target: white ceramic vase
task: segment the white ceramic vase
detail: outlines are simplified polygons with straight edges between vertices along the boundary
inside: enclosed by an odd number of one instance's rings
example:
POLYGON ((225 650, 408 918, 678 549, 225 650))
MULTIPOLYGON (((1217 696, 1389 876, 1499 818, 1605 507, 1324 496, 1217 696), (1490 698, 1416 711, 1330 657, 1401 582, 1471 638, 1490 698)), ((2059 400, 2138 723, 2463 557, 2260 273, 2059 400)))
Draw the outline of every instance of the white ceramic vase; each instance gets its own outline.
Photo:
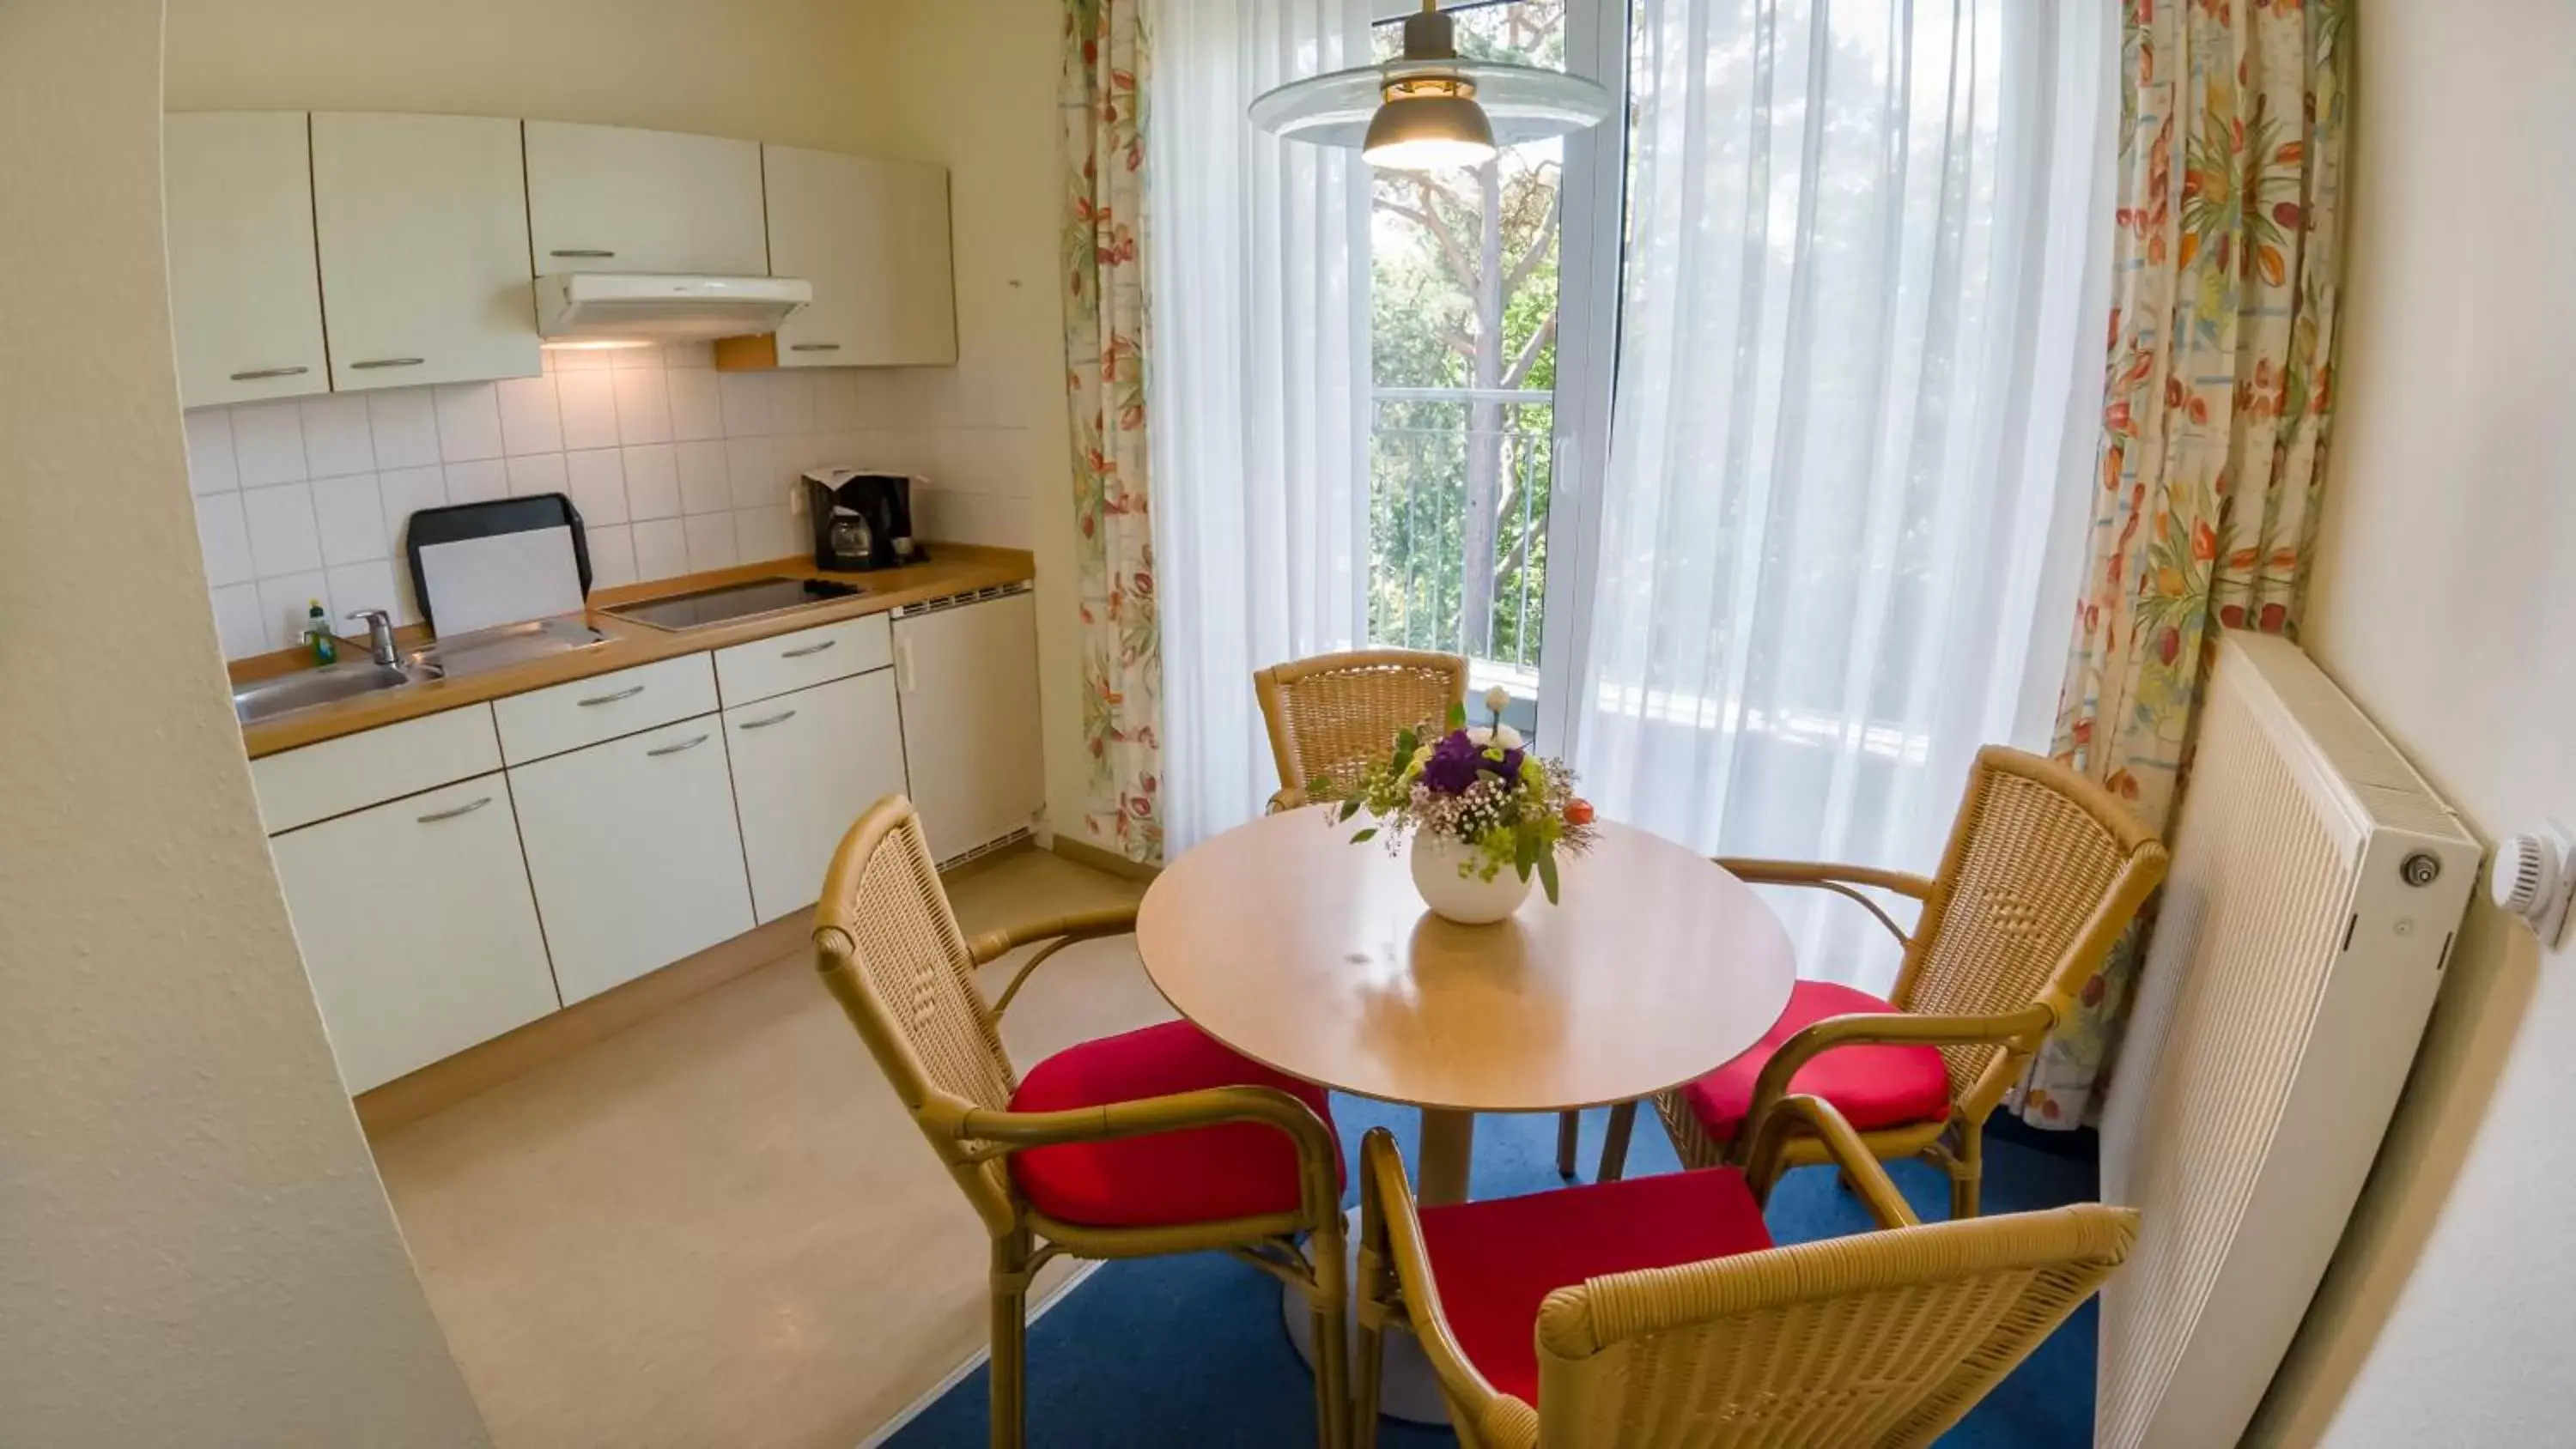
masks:
POLYGON ((1412 879, 1428 908, 1443 918, 1462 925, 1486 925, 1509 917, 1529 895, 1535 877, 1525 878, 1509 867, 1496 871, 1490 880, 1480 877, 1481 864, 1471 848, 1453 838, 1417 832, 1412 837, 1409 856, 1412 879))

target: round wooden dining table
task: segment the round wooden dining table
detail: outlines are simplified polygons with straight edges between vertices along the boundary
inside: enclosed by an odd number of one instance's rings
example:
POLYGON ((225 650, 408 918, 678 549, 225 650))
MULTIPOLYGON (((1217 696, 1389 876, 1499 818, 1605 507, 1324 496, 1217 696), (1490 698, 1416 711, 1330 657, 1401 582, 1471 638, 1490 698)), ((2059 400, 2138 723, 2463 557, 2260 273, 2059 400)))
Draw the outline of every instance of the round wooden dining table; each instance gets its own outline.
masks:
MULTIPOLYGON (((1429 913, 1413 886, 1406 858, 1374 842, 1356 844, 1328 805, 1264 817, 1211 838, 1178 857, 1147 889, 1134 936, 1148 976, 1175 1010, 1222 1043, 1272 1068, 1331 1089, 1422 1109, 1416 1192, 1426 1206, 1466 1199, 1476 1113, 1546 1113, 1643 1098, 1706 1074, 1760 1040, 1786 1007, 1795 974, 1793 947, 1779 919, 1750 887, 1689 849, 1642 830, 1605 822, 1592 852, 1560 861, 1560 901, 1552 905, 1537 888, 1512 917, 1488 926, 1459 926, 1429 913)), ((1441 1419, 1437 1392, 1420 1361, 1399 1365, 1391 1338, 1382 1402, 1398 1418, 1441 1419)), ((1301 1298, 1288 1315, 1293 1334, 1306 1322, 1301 1298)))
POLYGON ((1219 1041, 1262 1064, 1328 1088, 1423 1109, 1417 1192, 1427 1205, 1465 1199, 1475 1114, 1548 1112, 1640 1099, 1701 1076, 1755 1044, 1785 1009, 1795 975, 1794 953, 1783 924, 1751 888, 1689 849, 1642 830, 1604 822, 1594 851, 1561 862, 1560 902, 1551 905, 1537 889, 1513 916, 1490 926, 1459 926, 1431 914, 1414 889, 1406 859, 1373 842, 1355 844, 1327 806, 1270 815, 1203 842, 1165 869, 1146 892, 1135 940, 1150 980, 1176 1010, 1219 1041))

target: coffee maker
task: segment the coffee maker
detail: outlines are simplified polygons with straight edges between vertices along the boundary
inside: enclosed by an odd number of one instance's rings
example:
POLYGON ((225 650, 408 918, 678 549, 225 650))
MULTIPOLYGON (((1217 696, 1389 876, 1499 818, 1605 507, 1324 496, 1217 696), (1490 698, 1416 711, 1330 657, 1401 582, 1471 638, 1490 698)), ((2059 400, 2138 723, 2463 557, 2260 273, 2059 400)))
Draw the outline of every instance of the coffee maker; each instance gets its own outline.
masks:
POLYGON ((928 556, 914 539, 910 508, 911 477, 832 467, 803 473, 814 538, 816 568, 828 571, 868 571, 919 563, 928 556))

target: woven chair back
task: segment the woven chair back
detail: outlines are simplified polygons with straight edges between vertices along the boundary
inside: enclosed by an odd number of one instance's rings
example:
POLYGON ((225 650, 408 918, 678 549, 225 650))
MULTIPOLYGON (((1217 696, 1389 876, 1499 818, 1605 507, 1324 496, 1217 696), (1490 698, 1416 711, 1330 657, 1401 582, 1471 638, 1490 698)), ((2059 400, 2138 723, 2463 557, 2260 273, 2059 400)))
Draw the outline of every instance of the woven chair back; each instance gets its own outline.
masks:
POLYGON ((1539 1445, 1617 1445, 1624 1449, 1889 1449, 1930 1444, 2031 1352, 2127 1256, 2137 1228, 2132 1209, 2088 1205, 1875 1232, 1686 1265, 1603 1277, 1551 1294, 1539 1311, 1539 1445))
POLYGON ((1329 779, 1337 791, 1350 789, 1367 763, 1387 756, 1399 729, 1443 722, 1451 706, 1462 702, 1468 685, 1467 660, 1457 655, 1401 650, 1370 650, 1326 655, 1274 666, 1255 673, 1255 685, 1283 789, 1303 791, 1317 778, 1329 779))
MULTIPOLYGON (((2047 1000, 2063 1018, 2164 873, 2165 849, 2125 806, 2096 784, 2055 761, 1992 745, 1979 752, 1919 928, 1891 998, 1903 1010, 1925 1014, 2001 1015, 2047 1000)), ((1977 1114, 1991 1108, 2010 1084, 2006 1048, 1993 1045, 1943 1046, 1953 1099, 1977 1114)))
POLYGON ((992 1016, 974 982, 972 957, 936 871, 912 803, 893 795, 873 805, 844 837, 828 870, 815 931, 819 969, 904 1104, 986 1221, 1005 1227, 1017 1216, 999 1160, 975 1161, 956 1139, 955 1122, 968 1109, 1005 1110, 1017 1083, 992 1016))

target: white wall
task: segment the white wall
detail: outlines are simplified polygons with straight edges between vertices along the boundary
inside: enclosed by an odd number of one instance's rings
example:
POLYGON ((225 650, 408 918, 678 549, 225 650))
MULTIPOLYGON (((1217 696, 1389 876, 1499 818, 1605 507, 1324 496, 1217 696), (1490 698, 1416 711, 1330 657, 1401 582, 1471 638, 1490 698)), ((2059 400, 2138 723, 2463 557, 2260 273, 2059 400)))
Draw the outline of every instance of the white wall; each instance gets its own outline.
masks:
POLYGON ((1080 820, 1085 780, 1073 549, 1076 540, 1068 431, 1059 251, 1065 200, 1057 94, 1064 17, 1057 0, 876 0, 868 6, 878 142, 892 154, 944 163, 951 169, 961 360, 957 369, 908 373, 907 413, 933 429, 933 448, 1007 461, 1007 472, 1027 482, 1024 504, 1037 569, 1042 687, 1050 815, 1060 828, 1080 820))
MULTIPOLYGON (((2567 137, 2576 131, 2576 11, 2560 0, 2361 0, 2351 253, 2324 537, 2307 638, 2310 649, 2490 841, 2552 815, 2576 823, 2576 676, 2568 641, 2576 635, 2576 388, 2566 357, 2576 326, 2576 186, 2567 178, 2567 137)), ((2564 1224, 2576 1159, 2576 950, 2543 951, 2481 903, 2457 950, 2435 1021, 2354 1227, 2259 1424, 2258 1443, 2359 1445, 2553 1445, 2576 1439, 2576 1380, 2563 1363, 2576 1338, 2576 1242, 2564 1224)))
POLYGON ((486 1437, 420 1290, 328 1051, 262 837, 218 656, 189 514, 159 231, 159 0, 13 0, 0 8, 0 363, 0 834, 0 1443, 12 1445, 476 1445, 486 1437))

